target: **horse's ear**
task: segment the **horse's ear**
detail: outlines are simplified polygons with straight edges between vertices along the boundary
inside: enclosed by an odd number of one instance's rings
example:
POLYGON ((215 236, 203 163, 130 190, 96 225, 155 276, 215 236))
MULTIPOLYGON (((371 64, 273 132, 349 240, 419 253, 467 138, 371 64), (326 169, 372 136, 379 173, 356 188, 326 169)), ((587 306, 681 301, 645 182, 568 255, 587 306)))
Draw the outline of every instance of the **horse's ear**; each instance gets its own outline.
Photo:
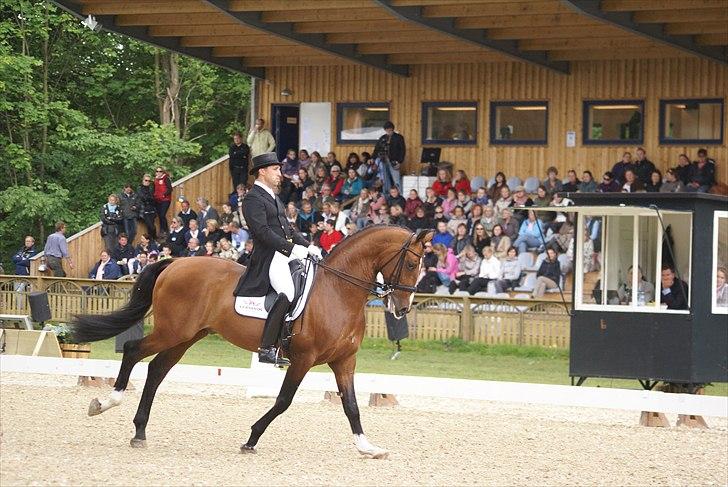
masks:
POLYGON ((421 243, 423 245, 426 243, 431 241, 434 236, 435 231, 431 229, 427 230, 423 229, 419 229, 417 233, 415 242, 421 243))

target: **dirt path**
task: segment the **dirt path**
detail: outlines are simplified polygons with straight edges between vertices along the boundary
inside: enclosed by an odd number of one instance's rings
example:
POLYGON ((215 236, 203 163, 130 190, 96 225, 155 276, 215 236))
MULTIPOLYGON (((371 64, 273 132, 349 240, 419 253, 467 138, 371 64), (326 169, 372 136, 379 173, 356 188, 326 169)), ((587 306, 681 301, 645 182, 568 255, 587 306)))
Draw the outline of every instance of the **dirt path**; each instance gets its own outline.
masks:
POLYGON ((124 404, 97 417, 85 416, 89 400, 104 390, 76 387, 72 378, 5 373, 0 376, 0 485, 361 485, 587 485, 725 485, 728 481, 728 425, 725 420, 709 419, 710 430, 644 428, 637 426, 638 413, 581 409, 560 409, 537 406, 520 406, 478 401, 452 401, 403 397, 396 408, 369 408, 361 397, 362 422, 371 442, 391 450, 390 460, 363 460, 354 448, 347 421, 340 407, 321 401, 319 394, 302 394, 284 416, 275 421, 260 441, 258 455, 240 455, 237 448, 247 437, 250 425, 272 404, 268 399, 243 400, 242 388, 164 384, 158 395, 147 432, 149 447, 143 451, 129 448, 128 443, 133 434, 133 419, 142 385, 127 393, 124 404))

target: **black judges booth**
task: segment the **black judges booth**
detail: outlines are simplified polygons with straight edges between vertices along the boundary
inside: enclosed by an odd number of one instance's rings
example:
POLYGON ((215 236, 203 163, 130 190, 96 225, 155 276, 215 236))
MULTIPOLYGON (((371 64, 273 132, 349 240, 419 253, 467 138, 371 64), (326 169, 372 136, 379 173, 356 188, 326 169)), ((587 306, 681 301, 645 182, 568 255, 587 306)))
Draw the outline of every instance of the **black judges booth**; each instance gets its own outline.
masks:
POLYGON ((573 301, 574 308, 571 320, 570 353, 570 375, 574 383, 581 384, 588 377, 639 379, 644 388, 651 388, 659 381, 690 385, 728 381, 728 305, 725 288, 718 288, 716 283, 725 281, 725 268, 728 264, 728 197, 714 195, 675 193, 601 194, 566 194, 576 204, 567 210, 576 213, 573 301), (660 299, 663 294, 661 274, 664 263, 672 265, 687 289, 687 303, 683 309, 669 309, 660 299), (595 247, 590 254, 588 245, 595 247))

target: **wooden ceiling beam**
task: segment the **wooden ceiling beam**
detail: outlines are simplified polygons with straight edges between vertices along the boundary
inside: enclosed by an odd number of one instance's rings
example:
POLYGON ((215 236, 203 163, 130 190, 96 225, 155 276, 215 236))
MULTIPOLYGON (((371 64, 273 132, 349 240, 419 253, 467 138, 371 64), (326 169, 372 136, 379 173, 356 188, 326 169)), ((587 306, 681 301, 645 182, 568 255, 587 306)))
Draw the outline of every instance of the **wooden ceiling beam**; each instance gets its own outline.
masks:
POLYGON ((687 57, 690 55, 681 50, 668 47, 659 46, 654 48, 624 49, 615 50, 611 49, 605 50, 599 50, 591 49, 581 50, 551 51, 549 56, 557 60, 570 61, 614 60, 633 59, 653 59, 666 58, 687 57))
POLYGON ((655 10, 657 5, 660 10, 687 9, 721 8, 726 8, 726 4, 725 0, 662 0, 658 2, 654 0, 603 0, 601 6, 604 11, 625 11, 630 12, 648 10, 655 10))
POLYGON ((709 34, 728 33, 728 24, 724 22, 701 22, 703 23, 689 24, 678 23, 676 24, 665 24, 665 33, 671 35, 688 35, 709 34))
POLYGON ((718 34, 704 34, 695 36, 695 40, 698 44, 707 45, 728 45, 728 33, 722 33, 718 34))
POLYGON ((321 53, 311 48, 307 48, 300 46, 296 46, 295 52, 296 56, 291 56, 292 48, 289 46, 272 46, 251 45, 247 46, 232 46, 214 47, 212 52, 215 57, 260 57, 264 56, 277 57, 287 57, 291 58, 299 56, 322 57, 321 53))
POLYGON ((394 54, 389 56, 390 62, 408 64, 440 64, 463 63, 505 62, 513 61, 511 59, 497 53, 485 52, 482 51, 477 53, 443 53, 421 54, 394 54))
POLYGON ((386 42, 382 43, 376 43, 362 44, 358 46, 358 51, 365 54, 387 54, 410 53, 432 53, 453 52, 457 53, 464 52, 483 52, 481 48, 460 42, 448 40, 448 41, 435 43, 429 42, 417 42, 395 43, 386 42))
MULTIPOLYGON (((438 34, 438 33, 421 29, 416 30, 389 32, 386 37, 387 43, 412 42, 422 42, 424 38, 429 42, 441 42, 451 40, 447 36, 438 34)), ((371 31, 363 32, 331 33, 326 36, 328 42, 336 44, 339 43, 353 43, 357 44, 376 43, 381 43, 383 39, 382 36, 373 35, 371 31)))
POLYGON ((632 18, 635 23, 677 23, 713 21, 728 21, 728 1, 725 8, 688 10, 659 10, 635 12, 632 18))
POLYGON ((198 1, 181 0, 179 1, 172 1, 150 2, 152 1, 138 2, 118 1, 114 2, 85 4, 82 8, 83 15, 105 15, 138 14, 144 15, 151 14, 178 13, 207 13, 214 12, 214 10, 198 1))
POLYGON ((501 4, 505 2, 512 3, 529 3, 533 0, 392 0, 392 5, 397 7, 418 6, 429 6, 452 5, 460 5, 464 3, 473 4, 490 4, 499 3, 501 4))
POLYGON ((458 18, 455 22, 456 27, 464 29, 487 29, 494 28, 525 27, 564 26, 587 25, 594 22, 592 22, 580 15, 571 13, 564 14, 532 15, 527 16, 523 15, 474 17, 466 17, 458 18))
POLYGON ((203 36, 232 36, 255 35, 260 35, 260 32, 234 24, 217 25, 211 24, 206 24, 202 25, 166 25, 150 26, 148 29, 149 35, 159 37, 203 36))
POLYGON ((293 6, 296 10, 316 10, 346 8, 356 8, 361 6, 362 0, 261 0, 230 0, 227 7, 232 11, 243 12, 247 11, 252 12, 285 11, 289 9, 293 6))
POLYGON ((567 29, 559 27, 539 27, 530 29, 520 28, 501 28, 488 30, 488 36, 494 39, 515 40, 519 39, 560 38, 579 38, 602 37, 623 37, 625 33, 614 27, 608 26, 584 27, 577 26, 567 29))
POLYGON ((287 46, 289 53, 292 47, 296 48, 300 46, 292 42, 268 35, 261 34, 259 35, 235 36, 193 36, 181 37, 180 44, 189 47, 224 47, 247 46, 255 46, 260 50, 271 47, 282 46, 287 46))
POLYGON ((321 56, 294 56, 272 57, 264 56, 243 58, 243 65, 249 67, 278 67, 301 66, 314 66, 337 65, 349 65, 353 63, 345 59, 327 55, 321 56))
POLYGON ((467 3, 467 0, 463 0, 461 4, 424 6, 422 16, 427 17, 467 17, 521 15, 546 14, 571 13, 569 9, 561 4, 557 1, 542 1, 536 0, 528 2, 476 3, 467 3))
POLYGON ((519 41, 519 47, 523 50, 563 50, 604 49, 620 49, 634 47, 654 47, 656 43, 644 39, 632 37, 621 37, 617 38, 607 37, 598 37, 594 38, 578 38, 538 39, 526 39, 519 41))
POLYGON ((382 20, 376 22, 376 32, 373 28, 372 24, 355 21, 347 21, 327 23, 328 22, 297 22, 293 24, 295 33, 308 34, 335 33, 362 32, 369 32, 372 36, 381 37, 384 32, 394 32, 404 30, 414 30, 418 28, 398 20, 393 19, 391 20, 382 20))
POLYGON ((297 10, 275 11, 262 13, 262 21, 267 22, 329 22, 352 21, 366 21, 391 19, 390 15, 381 9, 373 8, 350 8, 347 9, 297 10))
POLYGON ((144 26, 167 25, 198 25, 202 24, 213 25, 232 25, 233 23, 223 14, 213 12, 211 13, 200 13, 154 14, 127 14, 119 15, 115 17, 117 25, 124 26, 144 26))

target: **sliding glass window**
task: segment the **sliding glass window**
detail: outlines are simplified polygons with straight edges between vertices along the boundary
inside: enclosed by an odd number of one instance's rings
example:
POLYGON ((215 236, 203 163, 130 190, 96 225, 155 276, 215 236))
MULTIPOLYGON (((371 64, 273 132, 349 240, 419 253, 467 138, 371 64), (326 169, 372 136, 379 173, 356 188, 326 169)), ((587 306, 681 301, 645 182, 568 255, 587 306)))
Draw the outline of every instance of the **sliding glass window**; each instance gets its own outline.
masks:
POLYGON ((339 103, 337 106, 337 143, 342 144, 351 144, 374 143, 385 133, 383 127, 384 123, 390 120, 390 111, 388 103, 339 103))
POLYGON ((423 102, 422 107, 422 144, 476 145, 477 141, 477 135, 478 107, 477 102, 423 102))
POLYGON ((644 101, 640 100, 585 100, 583 104, 583 131, 582 135, 584 145, 608 145, 643 144, 644 101))
POLYGON ((660 144, 710 144, 723 145, 723 127, 724 99, 718 98, 716 99, 676 99, 660 101, 660 144))
POLYGON ((546 145, 548 141, 548 101, 502 101, 490 103, 490 142, 494 145, 546 145))

